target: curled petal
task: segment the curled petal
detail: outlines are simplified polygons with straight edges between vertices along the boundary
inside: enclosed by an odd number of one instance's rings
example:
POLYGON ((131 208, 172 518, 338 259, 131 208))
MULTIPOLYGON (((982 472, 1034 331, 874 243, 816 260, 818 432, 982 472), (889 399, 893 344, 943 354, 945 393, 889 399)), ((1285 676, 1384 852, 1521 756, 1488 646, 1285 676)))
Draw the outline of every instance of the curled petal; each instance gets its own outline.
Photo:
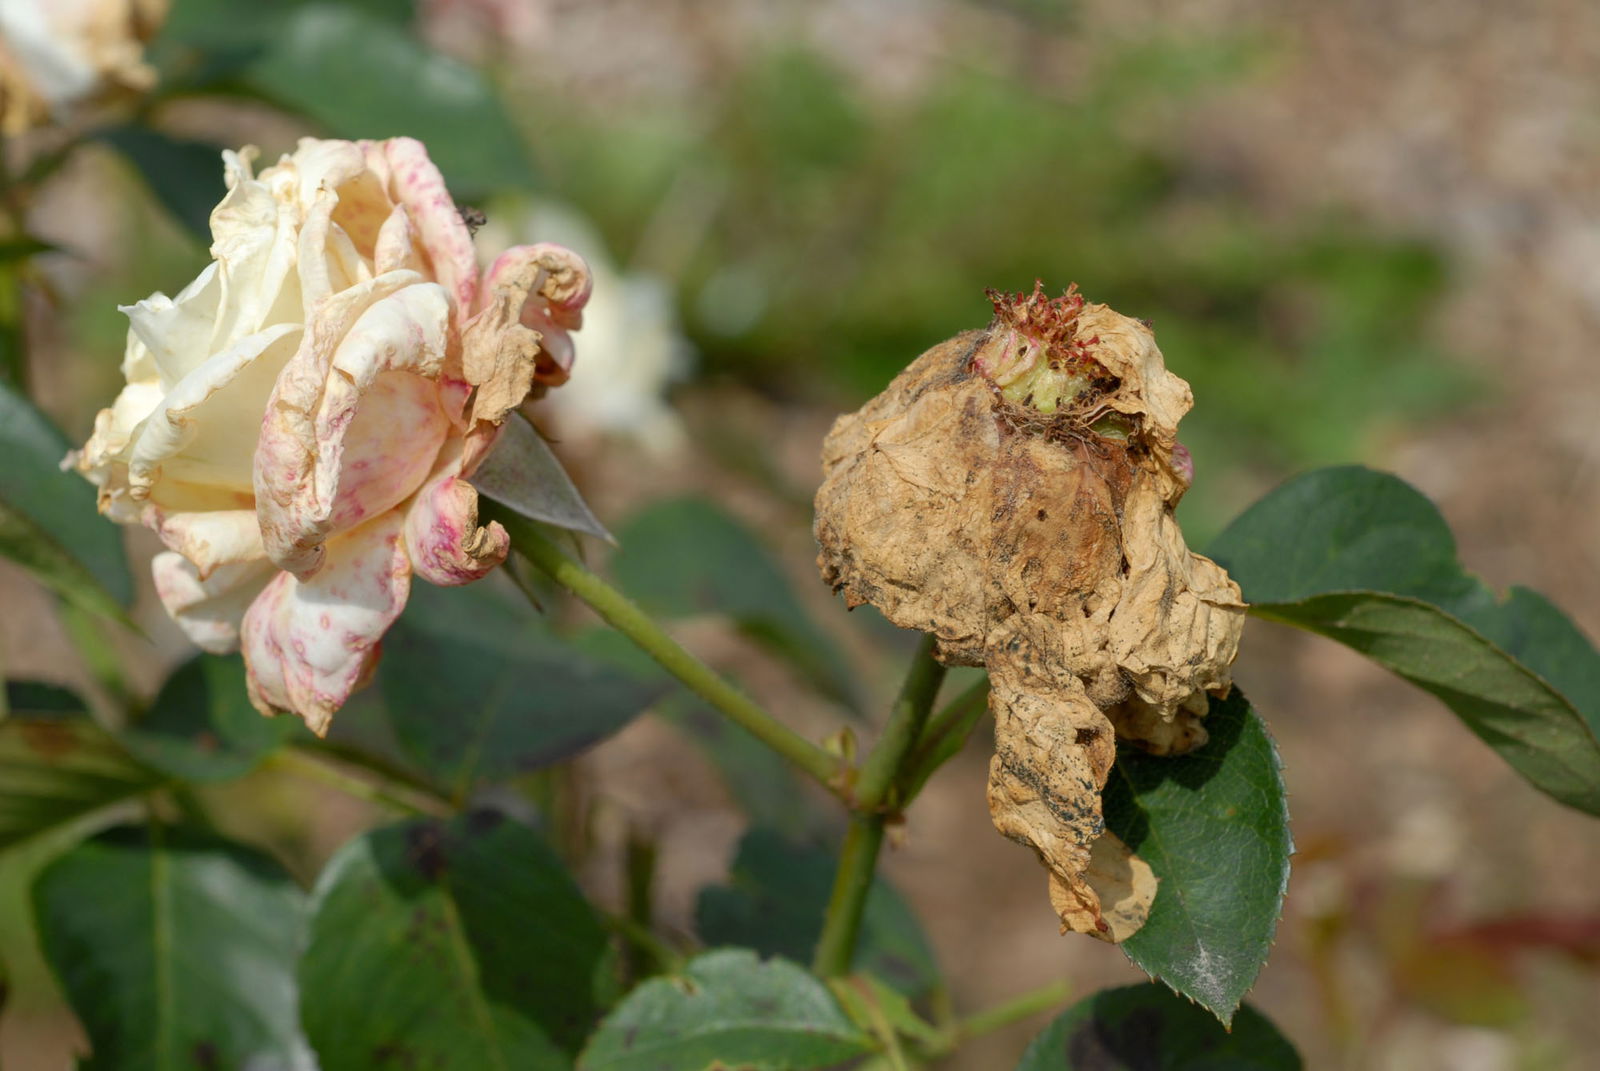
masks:
POLYGON ((466 379, 478 389, 472 404, 472 420, 498 422, 525 399, 535 381, 554 384, 564 381, 571 366, 571 345, 565 332, 579 326, 592 284, 588 268, 576 254, 559 246, 546 244, 513 248, 498 258, 483 280, 478 297, 479 311, 463 330, 463 366, 466 379))
POLYGON ((461 585, 479 579, 503 562, 509 549, 509 538, 503 527, 494 521, 485 527, 478 527, 478 495, 476 489, 464 480, 447 475, 433 481, 419 493, 407 516, 406 540, 411 560, 417 574, 432 583, 443 586, 461 585))
POLYGON ((193 643, 211 653, 226 654, 239 648, 241 622, 251 604, 267 585, 274 572, 267 562, 250 562, 221 566, 205 577, 178 552, 162 552, 152 559, 152 571, 156 590, 166 610, 193 643))
POLYGON ((159 292, 130 306, 118 306, 130 322, 130 354, 124 361, 156 367, 163 385, 168 388, 180 381, 214 351, 211 345, 222 293, 222 281, 218 264, 209 265, 173 299, 159 292))
POLYGON ((328 303, 326 321, 316 323, 274 388, 255 453, 255 490, 266 552, 282 568, 307 577, 321 565, 323 542, 340 521, 348 523, 394 505, 413 492, 431 467, 448 423, 427 384, 408 384, 385 373, 412 373, 425 378, 438 377, 445 356, 449 314, 445 294, 437 284, 420 283, 413 272, 394 272, 340 294, 328 303), (359 463, 372 460, 362 442, 404 440, 404 449, 387 451, 387 463, 361 468, 359 463), (365 301, 345 295, 358 290, 365 294, 365 301))
POLYGON ((167 513, 153 506, 146 521, 159 535, 165 545, 180 554, 194 566, 200 579, 207 579, 220 567, 245 563, 260 563, 265 566, 265 555, 255 511, 250 509, 190 511, 167 513))
POLYGON ((402 517, 392 511, 327 543, 324 567, 308 581, 289 573, 278 573, 245 615, 242 633, 251 702, 265 714, 292 710, 318 735, 325 734, 333 714, 366 679, 376 662, 380 637, 403 609, 409 590, 411 568, 402 541, 402 517))
POLYGON ((437 168, 428 157, 424 145, 412 138, 393 138, 383 143, 384 152, 392 171, 391 188, 410 214, 420 236, 422 248, 431 262, 435 276, 444 287, 463 319, 468 313, 477 290, 476 261, 470 234, 437 168))

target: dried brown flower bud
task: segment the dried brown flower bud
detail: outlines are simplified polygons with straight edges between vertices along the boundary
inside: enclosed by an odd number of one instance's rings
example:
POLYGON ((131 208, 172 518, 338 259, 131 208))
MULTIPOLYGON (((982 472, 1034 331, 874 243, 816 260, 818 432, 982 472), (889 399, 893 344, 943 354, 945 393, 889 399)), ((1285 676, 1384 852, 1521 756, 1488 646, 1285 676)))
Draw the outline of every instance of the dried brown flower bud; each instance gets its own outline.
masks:
POLYGON ((1206 694, 1226 695, 1244 614, 1239 589, 1214 562, 1188 551, 1172 512, 1192 477, 1192 464, 1176 440, 1177 423, 1193 404, 1187 383, 1167 371, 1149 327, 1069 292, 1049 300, 1038 285, 1032 295, 995 295, 996 318, 987 330, 965 333, 927 351, 861 410, 838 419, 823 446, 824 481, 815 500, 822 576, 852 607, 869 601, 896 625, 934 633, 942 662, 988 668, 997 735, 988 794, 993 821, 1002 834, 1033 847, 1051 873, 1051 899, 1064 928, 1120 941, 1142 925, 1156 890, 1151 870, 1103 827, 1100 798, 1120 738, 1161 754, 1183 753, 1205 743, 1206 694))

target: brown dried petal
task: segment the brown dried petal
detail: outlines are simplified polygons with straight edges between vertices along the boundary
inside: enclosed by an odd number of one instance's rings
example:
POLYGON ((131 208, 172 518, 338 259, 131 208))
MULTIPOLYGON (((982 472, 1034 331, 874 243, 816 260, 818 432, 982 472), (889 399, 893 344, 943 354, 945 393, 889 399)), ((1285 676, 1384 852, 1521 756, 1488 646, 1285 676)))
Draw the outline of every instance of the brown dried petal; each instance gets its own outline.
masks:
POLYGON ((1076 337, 1096 340, 1084 351, 1111 375, 1089 397, 1047 414, 1008 401, 978 369, 995 367, 1004 332, 969 332, 929 350, 859 412, 838 420, 823 445, 824 481, 815 501, 822 577, 853 606, 869 601, 897 625, 934 633, 941 661, 989 668, 996 743, 987 795, 997 830, 1033 848, 1051 873, 1051 896, 1064 928, 1120 941, 1142 924, 1155 890, 1148 867, 1105 834, 1099 803, 1119 734, 1158 753, 1179 753, 1204 743, 1205 693, 1226 693, 1244 611, 1238 589, 1214 563, 1188 551, 1171 511, 1189 483, 1175 454, 1177 422, 1192 404, 1187 384, 1166 370, 1148 327, 1094 304, 1077 314, 1076 337), (1098 435, 1089 426, 1110 411, 1132 429, 1125 440, 1098 435))

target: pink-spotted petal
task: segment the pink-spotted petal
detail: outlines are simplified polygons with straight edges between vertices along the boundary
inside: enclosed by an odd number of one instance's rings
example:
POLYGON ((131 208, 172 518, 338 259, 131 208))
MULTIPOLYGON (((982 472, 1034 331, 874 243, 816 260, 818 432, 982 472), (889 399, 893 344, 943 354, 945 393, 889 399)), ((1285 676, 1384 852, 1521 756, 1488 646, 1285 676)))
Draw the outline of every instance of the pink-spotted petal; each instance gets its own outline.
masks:
POLYGON ((477 291, 477 267, 471 236, 437 168, 429 158, 422 143, 410 138, 394 138, 381 143, 391 169, 391 194, 410 211, 420 239, 420 246, 432 264, 434 275, 445 288, 462 319, 468 314, 477 291))
POLYGON ((476 489, 466 481, 447 474, 437 478, 424 487, 412 503, 406 522, 406 544, 416 574, 432 583, 443 586, 461 585, 479 579, 503 562, 509 549, 509 536, 497 521, 481 528, 478 524, 478 495, 476 489))
POLYGON ((291 711, 303 718, 311 731, 325 735, 334 713, 369 676, 379 655, 379 639, 403 609, 409 590, 411 567, 402 541, 403 517, 392 511, 327 543, 324 567, 308 581, 280 572, 247 611, 242 628, 250 701, 265 714, 291 711))
POLYGON ((196 569, 199 579, 206 580, 220 567, 245 563, 267 564, 254 508, 171 512, 150 505, 145 522, 156 531, 166 546, 182 555, 196 569))
POLYGON ((439 376, 446 352, 449 317, 446 295, 437 284, 423 282, 412 272, 399 271, 375 278, 360 300, 347 290, 330 301, 274 387, 255 452, 255 490, 266 552, 280 567, 306 578, 321 565, 323 543, 337 528, 395 504, 412 493, 428 473, 449 423, 426 382, 439 376), (392 450, 386 459, 359 447, 372 433, 383 430, 386 419, 395 422, 391 431, 412 435, 404 450, 392 450), (353 488, 354 505, 340 494, 347 481, 353 488), (365 468, 345 470, 347 445, 352 463, 362 462, 365 468))

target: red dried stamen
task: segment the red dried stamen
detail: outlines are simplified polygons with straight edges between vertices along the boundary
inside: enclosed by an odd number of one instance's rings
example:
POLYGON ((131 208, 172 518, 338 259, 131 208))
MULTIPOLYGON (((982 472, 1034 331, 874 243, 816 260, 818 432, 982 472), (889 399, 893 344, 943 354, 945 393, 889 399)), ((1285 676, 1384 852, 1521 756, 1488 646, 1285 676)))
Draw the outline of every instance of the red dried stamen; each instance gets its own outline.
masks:
POLYGON ((1089 351, 1099 342, 1098 336, 1082 339, 1077 336, 1078 317, 1086 302, 1073 282, 1059 298, 1046 297, 1042 281, 1037 280, 1032 294, 1011 294, 991 289, 986 292, 993 305, 998 322, 1040 346, 1051 368, 1093 374, 1101 370, 1089 351))

